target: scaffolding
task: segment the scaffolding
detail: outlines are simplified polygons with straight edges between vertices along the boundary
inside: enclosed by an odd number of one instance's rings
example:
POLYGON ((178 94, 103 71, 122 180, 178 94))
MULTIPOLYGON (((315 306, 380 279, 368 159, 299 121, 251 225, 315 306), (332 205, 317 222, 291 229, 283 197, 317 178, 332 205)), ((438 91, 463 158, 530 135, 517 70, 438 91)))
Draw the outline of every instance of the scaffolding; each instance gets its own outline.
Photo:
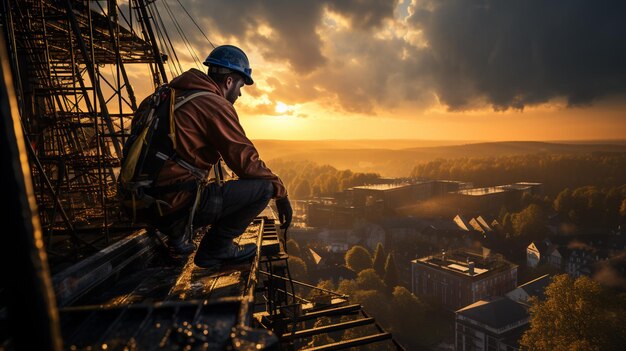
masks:
POLYGON ((85 248, 95 249, 110 242, 110 232, 119 218, 116 201, 116 181, 123 145, 133 112, 138 106, 128 73, 129 65, 142 64, 148 66, 155 86, 167 81, 164 63, 166 56, 160 53, 152 27, 153 3, 149 4, 144 0, 130 0, 123 4, 113 0, 104 1, 48 0, 2 0, 2 15, 0 19, 7 44, 22 124, 25 134, 39 214, 48 252, 51 256, 72 254, 76 259, 85 248), (61 241, 72 249, 55 251, 53 242, 61 241))
MULTIPOLYGON (((210 286, 211 291, 229 284, 246 293, 243 297, 208 303, 204 299, 212 296, 197 285, 186 287, 182 296, 198 293, 192 301, 176 301, 169 303, 128 305, 104 310, 100 305, 82 306, 66 306, 122 276, 135 260, 149 261, 165 248, 153 243, 147 232, 129 235, 111 245, 113 232, 130 233, 129 223, 118 210, 116 184, 123 147, 137 102, 130 80, 131 64, 148 65, 153 88, 167 82, 166 65, 174 75, 178 70, 168 57, 178 61, 154 0, 128 0, 122 4, 115 0, 0 0, 0 32, 4 35, 30 167, 38 213, 48 258, 74 259, 74 265, 53 275, 54 287, 45 286, 48 266, 40 264, 33 270, 25 264, 15 268, 15 275, 40 279, 39 297, 50 297, 46 290, 54 289, 63 317, 75 325, 78 331, 72 335, 100 345, 111 334, 113 342, 121 342, 119 331, 131 333, 127 342, 134 346, 135 336, 140 335, 140 342, 151 345, 165 341, 177 344, 198 342, 176 339, 194 331, 185 329, 185 334, 174 334, 174 340, 157 338, 149 331, 160 326, 150 318, 163 312, 172 330, 182 330, 176 322, 178 312, 195 316, 224 314, 229 321, 236 315, 239 322, 232 333, 223 333, 234 345, 254 343, 256 349, 266 348, 258 339, 274 335, 282 350, 307 349, 314 339, 356 328, 364 328, 333 343, 316 342, 315 350, 337 350, 389 340, 393 349, 402 350, 401 346, 357 304, 348 304, 347 296, 291 279, 289 256, 285 251, 286 231, 280 239, 275 216, 259 220, 256 257, 249 268, 236 267, 216 275, 210 286), (117 313, 110 324, 103 323, 97 318, 117 313), (300 296, 306 289, 319 292, 305 298, 300 296), (262 328, 259 334, 248 328, 251 323, 262 328), (233 280, 231 276, 248 277, 245 282, 233 280), (88 314, 88 320, 79 320, 75 315, 84 316, 88 314)), ((58 311, 52 307, 26 315, 18 309, 3 314, 4 318, 32 317, 41 323, 49 323, 49 335, 40 342, 33 338, 21 342, 39 349, 58 350, 61 336, 53 317, 58 311)), ((152 276, 137 275, 141 280, 135 291, 149 291, 163 282, 151 280, 152 276)), ((20 306, 31 304, 30 295, 21 294, 24 284, 10 285, 20 306)), ((28 263, 42 250, 41 246, 33 245, 22 252, 28 263)), ((207 278, 207 272, 187 264, 185 270, 207 278)), ((177 271, 171 267, 157 267, 161 274, 177 271)), ((174 16, 167 3, 163 1, 170 18, 174 16)), ((170 262, 171 257, 161 257, 159 263, 170 262)), ((27 216, 26 221, 37 221, 33 216, 27 216)), ((204 342, 205 332, 197 338, 204 342)), ((199 64, 198 56, 193 54, 195 63, 199 64)))

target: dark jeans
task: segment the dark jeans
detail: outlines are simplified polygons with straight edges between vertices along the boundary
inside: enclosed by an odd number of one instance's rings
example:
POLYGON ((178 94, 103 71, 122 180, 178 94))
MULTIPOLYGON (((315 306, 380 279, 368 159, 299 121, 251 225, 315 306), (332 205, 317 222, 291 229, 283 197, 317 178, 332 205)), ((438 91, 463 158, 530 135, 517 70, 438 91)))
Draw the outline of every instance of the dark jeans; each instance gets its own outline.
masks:
POLYGON ((226 182, 220 187, 214 183, 209 184, 204 190, 195 214, 194 227, 211 225, 210 229, 201 240, 198 250, 206 252, 217 251, 231 243, 232 239, 242 234, 255 217, 266 207, 273 195, 274 191, 273 185, 269 180, 257 179, 239 179, 226 182))

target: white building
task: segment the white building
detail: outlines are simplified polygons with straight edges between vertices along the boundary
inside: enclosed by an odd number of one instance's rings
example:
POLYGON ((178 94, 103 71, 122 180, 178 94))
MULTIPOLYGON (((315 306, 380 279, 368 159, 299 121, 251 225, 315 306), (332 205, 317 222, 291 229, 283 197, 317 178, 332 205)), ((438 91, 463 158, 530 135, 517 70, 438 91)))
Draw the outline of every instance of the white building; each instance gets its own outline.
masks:
POLYGON ((484 350, 495 351, 513 351, 520 350, 519 341, 522 335, 528 326, 529 316, 527 309, 522 305, 506 297, 500 297, 491 301, 481 300, 456 311, 455 345, 457 351, 480 351, 484 350))

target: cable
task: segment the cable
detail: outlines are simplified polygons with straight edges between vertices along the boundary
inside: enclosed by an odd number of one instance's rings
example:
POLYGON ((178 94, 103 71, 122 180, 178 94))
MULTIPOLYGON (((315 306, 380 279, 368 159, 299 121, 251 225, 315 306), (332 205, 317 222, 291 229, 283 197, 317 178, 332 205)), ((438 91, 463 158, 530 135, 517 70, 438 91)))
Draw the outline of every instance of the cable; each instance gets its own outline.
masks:
MULTIPOLYGON (((151 7, 152 6, 146 5, 146 9, 153 20, 155 27, 155 31, 158 38, 161 49, 170 57, 171 57, 169 49, 164 40, 159 23, 155 17, 155 16, 151 7)), ((176 75, 175 66, 173 70, 171 60, 167 60, 163 63, 166 63, 171 73, 176 75)), ((159 14, 158 9, 155 8, 156 13, 159 14)), ((145 19, 148 20, 150 19, 145 19)))
POLYGON ((188 16, 200 31, 201 33, 204 37, 209 43, 214 49, 215 47, 215 46, 205 34, 200 27, 193 18, 180 1, 181 0, 176 0, 183 9, 188 16))
MULTIPOLYGON (((154 12, 150 6, 148 8, 154 20, 155 25, 159 34, 160 34, 159 38, 165 48, 167 48, 167 52, 170 57, 173 57, 174 62, 171 63, 171 64, 175 69, 173 70, 170 68, 171 71, 176 71, 174 75, 180 75, 183 71, 182 67, 176 53, 176 51, 169 37, 169 35, 163 22, 160 13, 156 7, 156 6, 153 2, 154 12), (162 30, 166 35, 161 34, 161 28, 163 28, 162 30), (178 69, 175 68, 177 63, 178 69), (156 16, 152 13, 156 13, 156 16)), ((171 61, 168 59, 168 66, 169 66, 171 61)))
POLYGON ((176 19, 166 0, 162 0, 163 4, 171 19, 174 24, 175 28, 181 37, 190 55, 196 64, 200 68, 201 66, 201 62, 197 54, 193 48, 193 46, 184 33, 184 31, 176 19))

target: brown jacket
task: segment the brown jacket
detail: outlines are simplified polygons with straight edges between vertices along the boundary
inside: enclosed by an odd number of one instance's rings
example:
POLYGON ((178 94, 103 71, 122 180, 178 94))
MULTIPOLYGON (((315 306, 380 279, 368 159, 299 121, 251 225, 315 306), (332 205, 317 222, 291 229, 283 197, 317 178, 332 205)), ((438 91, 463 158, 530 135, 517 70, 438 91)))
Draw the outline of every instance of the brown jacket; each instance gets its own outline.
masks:
MULTIPOLYGON (((179 108, 174 113, 176 133, 176 152, 184 160, 201 169, 210 170, 221 156, 226 164, 239 178, 258 179, 269 179, 274 185, 274 198, 282 198, 287 196, 287 192, 280 178, 271 171, 259 157, 258 152, 252 142, 246 136, 233 105, 226 99, 216 83, 202 71, 195 69, 191 69, 171 81, 169 85, 178 92, 182 90, 204 90, 215 93, 196 97, 179 108)), ((187 181, 194 179, 191 174, 179 165, 172 161, 167 161, 157 178, 157 186, 187 181)), ((192 199, 191 193, 187 192, 166 195, 164 200, 172 205, 172 211, 189 204, 192 199)))

